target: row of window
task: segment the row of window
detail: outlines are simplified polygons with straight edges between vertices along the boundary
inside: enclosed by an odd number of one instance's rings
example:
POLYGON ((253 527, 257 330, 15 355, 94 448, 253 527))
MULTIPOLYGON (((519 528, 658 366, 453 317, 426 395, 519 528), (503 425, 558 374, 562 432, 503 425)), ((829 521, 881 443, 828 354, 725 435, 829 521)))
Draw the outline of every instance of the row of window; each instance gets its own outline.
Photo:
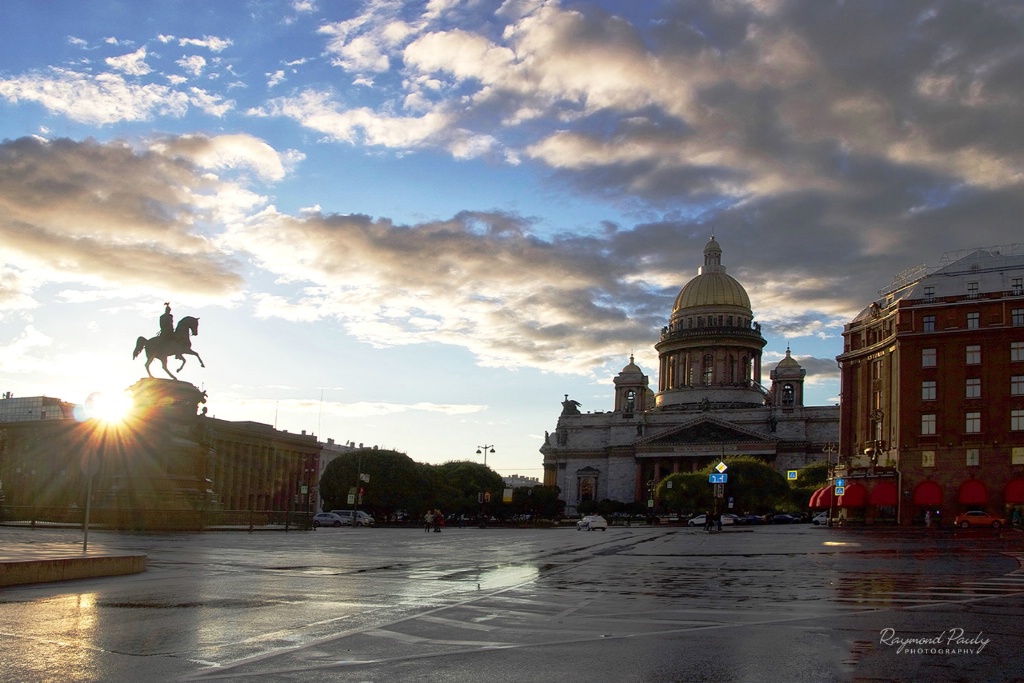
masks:
MULTIPOLYGON (((967 313, 966 324, 967 329, 979 329, 981 316, 980 312, 975 311, 967 313)), ((936 332, 936 315, 924 315, 922 322, 922 331, 927 332, 936 332)), ((1020 309, 1012 309, 1011 314, 1011 324, 1014 326, 1024 326, 1024 308, 1020 309)))
MULTIPOLYGON (((1010 284, 1012 294, 1016 296, 1024 295, 1024 277, 1012 277, 1010 284)), ((966 294, 968 298, 975 299, 979 297, 980 293, 980 282, 976 281, 970 281, 966 283, 966 294)), ((925 300, 932 300, 935 296, 935 286, 925 285, 923 293, 925 300)))
MULTIPOLYGON (((965 412, 964 427, 964 432, 968 434, 977 434, 982 432, 981 412, 977 411, 965 412)), ((921 414, 921 436, 932 436, 937 434, 937 415, 933 413, 921 414)), ((1010 413, 1010 431, 1024 431, 1024 409, 1013 409, 1010 413)))
MULTIPOLYGON (((967 378, 965 382, 965 398, 972 399, 981 398, 982 394, 981 378, 967 378)), ((924 380, 921 385, 921 399, 924 401, 933 401, 937 399, 937 380, 924 380)), ((1015 375, 1010 377, 1010 396, 1024 396, 1024 375, 1015 375)))
MULTIPOLYGON (((966 466, 980 466, 980 449, 976 448, 966 448, 964 451, 964 461, 966 466)), ((922 454, 921 466, 927 468, 936 467, 936 452, 933 450, 923 450, 922 454)), ((1018 465, 1024 464, 1024 447, 1013 447, 1011 450, 1011 464, 1018 465)))
MULTIPOLYGON (((965 346, 965 363, 968 365, 980 365, 982 361, 981 345, 975 344, 965 346)), ((1024 341, 1015 341, 1010 343, 1010 362, 1024 362, 1024 341)), ((933 348, 924 348, 922 351, 922 367, 935 367, 937 364, 937 349, 933 348)))

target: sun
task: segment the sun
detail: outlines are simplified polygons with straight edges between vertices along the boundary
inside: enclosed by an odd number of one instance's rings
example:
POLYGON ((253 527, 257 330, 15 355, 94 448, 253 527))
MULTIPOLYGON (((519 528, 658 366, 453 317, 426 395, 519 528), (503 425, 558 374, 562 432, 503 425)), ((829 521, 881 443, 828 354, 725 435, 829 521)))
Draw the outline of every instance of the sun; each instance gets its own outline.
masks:
POLYGON ((107 394, 100 392, 94 392, 87 398, 85 406, 87 416, 108 424, 120 424, 126 419, 133 406, 133 402, 130 393, 126 392, 107 394))

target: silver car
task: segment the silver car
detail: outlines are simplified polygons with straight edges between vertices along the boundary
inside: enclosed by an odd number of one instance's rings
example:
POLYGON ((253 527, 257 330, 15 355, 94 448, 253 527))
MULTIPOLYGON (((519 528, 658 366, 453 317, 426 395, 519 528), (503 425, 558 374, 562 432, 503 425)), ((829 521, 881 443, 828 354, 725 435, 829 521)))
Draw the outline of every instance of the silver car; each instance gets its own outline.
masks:
POLYGON ((598 529, 606 532, 608 525, 606 519, 599 515, 588 515, 579 520, 576 526, 577 530, 586 530, 591 531, 598 529))

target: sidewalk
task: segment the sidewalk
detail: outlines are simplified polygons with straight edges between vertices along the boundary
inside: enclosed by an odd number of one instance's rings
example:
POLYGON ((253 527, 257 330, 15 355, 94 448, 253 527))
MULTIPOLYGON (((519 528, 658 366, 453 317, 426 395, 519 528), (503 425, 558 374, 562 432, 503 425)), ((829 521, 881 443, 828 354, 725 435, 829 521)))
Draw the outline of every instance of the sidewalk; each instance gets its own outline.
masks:
POLYGON ((0 528, 0 587, 28 584, 122 575, 146 571, 147 555, 112 550, 100 544, 90 543, 87 551, 83 552, 81 539, 76 543, 46 539, 45 535, 26 533, 19 529, 0 528))

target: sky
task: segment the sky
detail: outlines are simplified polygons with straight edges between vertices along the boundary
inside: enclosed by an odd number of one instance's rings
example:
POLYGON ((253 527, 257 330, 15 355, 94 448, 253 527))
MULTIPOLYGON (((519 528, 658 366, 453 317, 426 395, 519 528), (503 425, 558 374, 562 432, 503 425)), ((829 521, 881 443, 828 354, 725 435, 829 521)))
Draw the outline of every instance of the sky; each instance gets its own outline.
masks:
POLYGON ((649 0, 645 2, 526 0, 252 0, 247 2, 6 0, 0 31, 0 391, 83 402, 93 392, 116 394, 144 376, 144 360, 130 357, 138 336, 155 336, 165 300, 177 315, 201 318, 193 345, 208 367, 190 358, 178 377, 207 391, 210 415, 403 451, 420 463, 483 459, 475 451, 490 445, 487 464, 498 472, 542 478, 541 441, 555 426, 566 393, 588 412, 613 408, 613 378, 633 356, 657 388, 655 344, 680 289, 697 273, 706 241, 714 233, 729 272, 745 286, 766 340, 762 384, 788 347, 807 372, 805 404, 837 403, 842 328, 900 273, 974 247, 1013 244, 1024 234, 1024 4, 1009 1, 649 0))

